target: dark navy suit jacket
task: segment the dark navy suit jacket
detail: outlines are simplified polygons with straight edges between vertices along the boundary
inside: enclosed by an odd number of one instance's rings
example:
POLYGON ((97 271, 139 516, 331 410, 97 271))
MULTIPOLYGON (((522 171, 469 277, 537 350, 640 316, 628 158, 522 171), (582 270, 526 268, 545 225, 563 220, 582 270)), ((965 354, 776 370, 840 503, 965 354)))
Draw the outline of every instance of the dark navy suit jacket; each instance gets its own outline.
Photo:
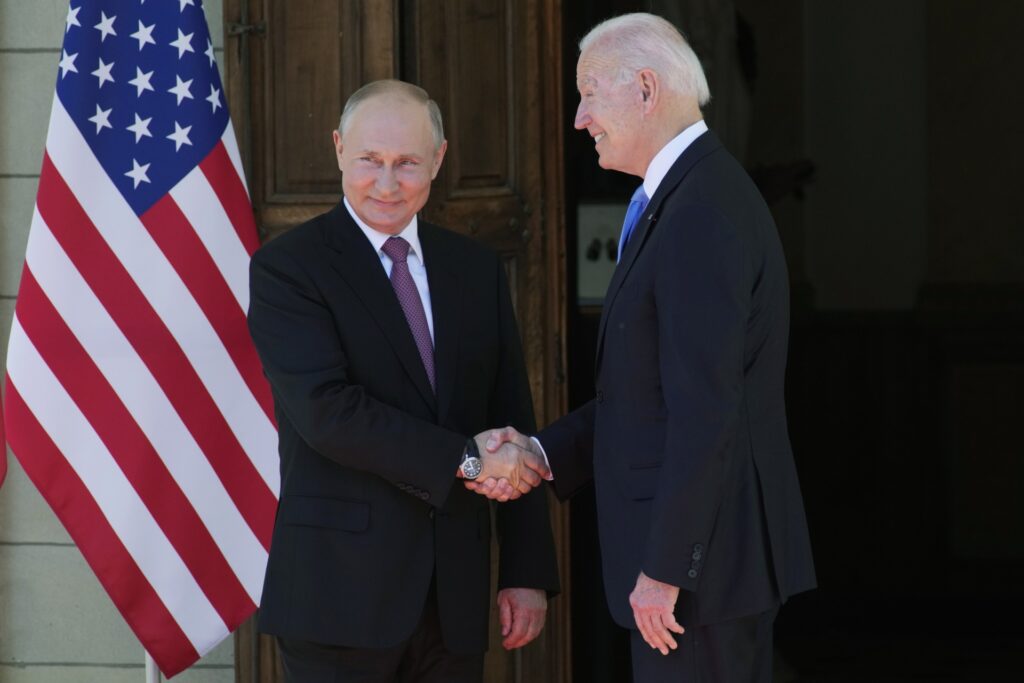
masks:
MULTIPOLYGON (((377 253, 341 205, 263 246, 251 260, 249 325, 274 395, 281 462, 281 493, 259 616, 260 631, 289 638, 354 647, 383 648, 408 639, 419 622, 433 576, 436 580, 441 625, 446 646, 455 653, 477 653, 486 649, 492 596, 490 581, 491 514, 488 500, 465 489, 455 477, 467 437, 497 425, 533 426, 532 403, 505 273, 497 255, 468 239, 420 220, 419 234, 428 276, 435 332, 436 397, 432 390, 406 319, 377 253)), ((553 540, 544 495, 533 495, 498 507, 497 524, 500 546, 499 587, 529 587, 558 591, 553 540)))
POLYGON ((787 271, 777 231, 767 207, 748 175, 709 131, 694 141, 673 165, 651 199, 615 271, 606 296, 598 337, 595 398, 538 434, 553 467, 555 493, 564 498, 592 480, 596 486, 599 532, 607 596, 612 614, 620 625, 636 628, 628 598, 640 573, 684 589, 679 600, 694 600, 698 624, 712 623, 769 610, 792 594, 814 587, 815 578, 801 495, 788 436, 783 395, 789 320, 787 271))

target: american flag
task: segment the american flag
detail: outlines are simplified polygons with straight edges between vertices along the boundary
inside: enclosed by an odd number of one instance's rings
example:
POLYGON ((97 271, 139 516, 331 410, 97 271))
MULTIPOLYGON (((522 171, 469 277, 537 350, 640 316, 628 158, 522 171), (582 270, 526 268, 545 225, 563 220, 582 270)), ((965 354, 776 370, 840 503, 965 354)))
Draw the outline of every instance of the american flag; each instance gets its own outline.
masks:
POLYGON ((201 0, 72 0, 68 12, 38 191, 9 345, 5 402, 6 435, 16 457, 57 514, 135 634, 166 676, 177 674, 216 645, 255 610, 260 597, 279 485, 272 401, 246 327, 248 261, 258 242, 236 141, 232 131, 201 0))

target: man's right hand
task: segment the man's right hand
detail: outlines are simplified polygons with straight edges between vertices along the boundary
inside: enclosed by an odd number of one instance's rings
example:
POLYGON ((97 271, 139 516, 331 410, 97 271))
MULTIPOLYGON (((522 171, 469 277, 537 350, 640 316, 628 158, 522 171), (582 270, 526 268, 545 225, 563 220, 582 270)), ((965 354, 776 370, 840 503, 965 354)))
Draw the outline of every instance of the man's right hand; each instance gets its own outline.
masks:
POLYGON ((480 452, 483 468, 477 480, 464 482, 467 489, 503 503, 515 499, 540 485, 541 481, 551 476, 544 457, 531 439, 511 427, 482 432, 475 437, 480 452))

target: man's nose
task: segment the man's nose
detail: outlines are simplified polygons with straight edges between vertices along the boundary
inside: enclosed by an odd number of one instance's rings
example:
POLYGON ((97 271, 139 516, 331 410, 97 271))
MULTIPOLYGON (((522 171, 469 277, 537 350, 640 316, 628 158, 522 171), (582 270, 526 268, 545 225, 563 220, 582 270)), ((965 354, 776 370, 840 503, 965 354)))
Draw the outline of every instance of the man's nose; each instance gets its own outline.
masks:
POLYGON ((396 175, 393 169, 389 168, 383 168, 377 176, 376 185, 378 189, 383 192, 392 192, 397 190, 398 186, 396 175))
POLYGON ((578 130, 582 130, 586 128, 591 121, 589 114, 586 109, 582 100, 578 106, 574 123, 574 127, 578 130))

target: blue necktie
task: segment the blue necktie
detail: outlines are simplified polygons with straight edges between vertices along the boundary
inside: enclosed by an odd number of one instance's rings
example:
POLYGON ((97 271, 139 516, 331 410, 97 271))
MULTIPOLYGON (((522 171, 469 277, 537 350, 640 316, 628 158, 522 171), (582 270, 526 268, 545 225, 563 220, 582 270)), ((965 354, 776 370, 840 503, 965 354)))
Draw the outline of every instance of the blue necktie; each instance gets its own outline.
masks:
POLYGON ((618 249, 617 261, 620 261, 626 245, 642 214, 648 203, 649 199, 644 191, 642 183, 634 193, 626 213, 620 238, 618 249))

